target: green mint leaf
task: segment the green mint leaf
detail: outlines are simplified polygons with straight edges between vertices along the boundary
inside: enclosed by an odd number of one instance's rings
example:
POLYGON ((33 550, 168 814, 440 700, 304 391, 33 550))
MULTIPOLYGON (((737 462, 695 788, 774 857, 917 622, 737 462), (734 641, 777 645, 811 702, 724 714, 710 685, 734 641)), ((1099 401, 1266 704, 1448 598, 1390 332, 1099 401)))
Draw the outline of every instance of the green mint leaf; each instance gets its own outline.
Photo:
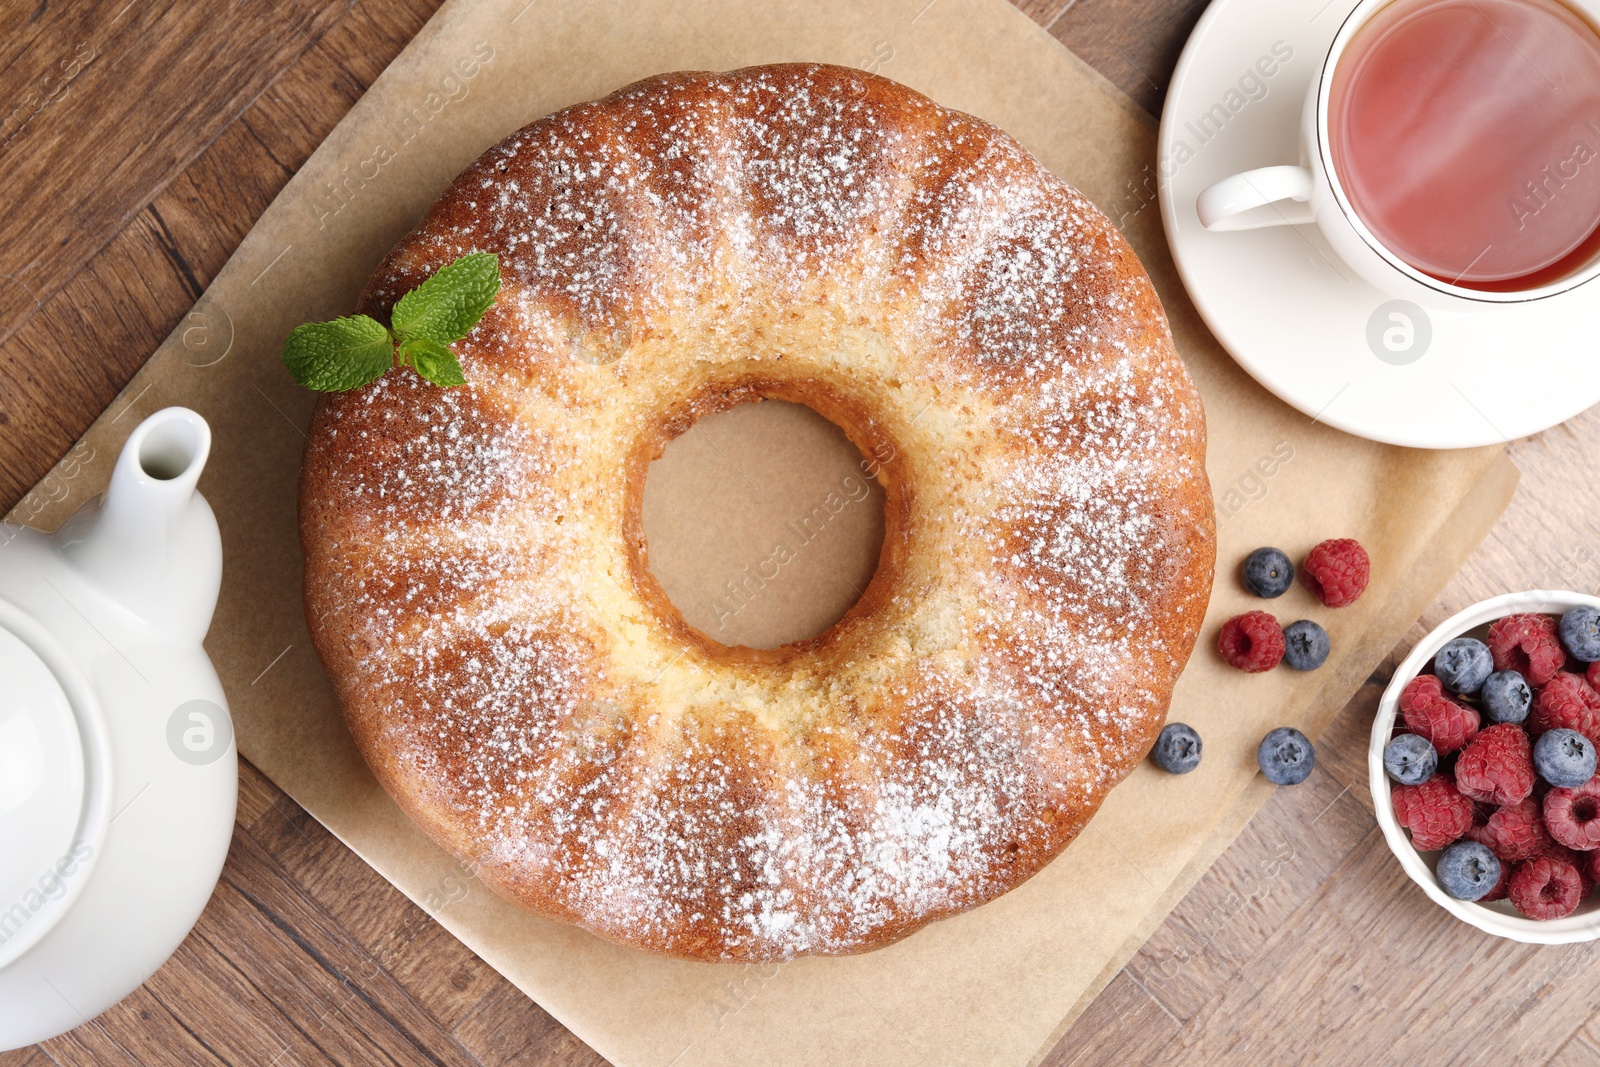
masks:
POLYGON ((466 384, 458 359, 448 345, 467 336, 496 298, 500 285, 498 258, 494 254, 473 252, 444 267, 401 298, 393 308, 391 329, 364 314, 296 327, 285 341, 281 359, 300 385, 322 391, 345 391, 371 383, 397 362, 396 342, 399 364, 413 367, 421 377, 441 387, 466 384))
POLYGON ((305 324, 295 328, 284 342, 282 361, 300 385, 316 390, 332 392, 357 388, 380 378, 393 364, 393 340, 388 329, 367 315, 355 315, 326 322, 305 324))
POLYGON ((500 287, 498 256, 488 253, 471 253, 444 267, 402 297, 392 310, 392 329, 401 340, 424 338, 445 346, 464 338, 493 303, 500 287))
POLYGON ((427 337, 413 337, 401 343, 400 354, 402 361, 412 366, 421 377, 438 386, 456 386, 465 384, 466 379, 454 353, 447 346, 427 337))

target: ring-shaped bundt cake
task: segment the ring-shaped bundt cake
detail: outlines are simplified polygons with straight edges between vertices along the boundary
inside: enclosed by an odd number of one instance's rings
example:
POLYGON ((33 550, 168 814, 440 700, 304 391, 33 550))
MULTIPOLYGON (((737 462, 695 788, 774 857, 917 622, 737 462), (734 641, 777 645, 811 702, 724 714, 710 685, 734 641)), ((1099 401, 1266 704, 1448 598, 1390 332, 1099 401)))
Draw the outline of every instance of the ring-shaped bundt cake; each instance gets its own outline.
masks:
POLYGON ((458 349, 469 385, 440 390, 404 370, 321 402, 309 440, 300 492, 308 621, 355 740, 382 784, 425 831, 517 904, 644 950, 703 960, 756 960, 865 951, 1009 891, 1060 853, 1153 742, 1207 606, 1215 552, 1202 411, 1144 270, 1107 218, 1000 130, 877 76, 826 65, 661 75, 537 121, 489 150, 454 182, 372 276, 360 310, 383 318, 399 295, 469 251, 499 254, 501 297, 458 349), (759 397, 804 403, 844 428, 886 493, 880 566, 858 604, 824 634, 770 651, 720 645, 685 624, 649 572, 639 513, 647 465, 699 416, 759 397))

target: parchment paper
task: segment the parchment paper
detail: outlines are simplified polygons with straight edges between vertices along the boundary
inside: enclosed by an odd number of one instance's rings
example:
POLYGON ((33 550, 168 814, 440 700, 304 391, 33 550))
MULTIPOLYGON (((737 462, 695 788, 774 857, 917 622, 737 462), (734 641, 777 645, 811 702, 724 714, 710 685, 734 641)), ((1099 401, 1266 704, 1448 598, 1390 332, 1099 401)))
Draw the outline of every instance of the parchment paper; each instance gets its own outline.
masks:
MULTIPOLYGON (((862 5, 843 0, 748 5, 738 0, 451 0, 377 81, 268 209, 202 299, 112 406, 12 518, 50 529, 104 483, 122 438, 144 414, 177 402, 201 411, 216 430, 211 463, 201 484, 221 520, 226 562, 221 603, 207 644, 229 693, 240 751, 387 878, 584 1040, 622 1067, 673 1064, 1024 1064, 1040 1055, 1238 829, 1264 794, 1253 782, 1255 743, 1269 727, 1291 722, 1314 734, 1378 662, 1501 512, 1516 478, 1499 449, 1434 454, 1377 446, 1319 426, 1264 393, 1219 350, 1182 293, 1162 238, 1154 196, 1154 140, 1149 119, 1003 0, 910 0, 862 5), (278 365, 279 344, 293 324, 348 312, 366 275, 456 173, 495 140, 540 115, 666 69, 719 68, 799 58, 865 66, 1003 126, 1106 210, 1130 238, 1161 290, 1181 350, 1206 399, 1221 539, 1219 583, 1200 648, 1179 686, 1172 717, 1193 723, 1206 738, 1205 765, 1181 779, 1141 766, 1061 859, 1009 896, 867 956, 762 967, 701 966, 648 957, 516 911, 427 841, 376 786, 345 732, 301 620, 294 487, 312 400, 278 365), (1281 619, 1318 618, 1331 631, 1335 657, 1318 672, 1245 676, 1222 666, 1211 650, 1220 620, 1252 606, 1232 571, 1247 550, 1270 542, 1298 557, 1325 536, 1358 536, 1375 559, 1374 585, 1356 606, 1328 612, 1298 588, 1271 605, 1281 619)), ((795 467, 849 465, 837 441, 789 443, 795 467)), ((660 488, 664 514, 696 504, 685 488, 707 473, 687 463, 660 488)), ((766 415, 724 441, 742 456, 784 430, 766 415)), ((753 529, 781 527, 799 501, 762 501, 752 494, 753 529)), ((690 582, 718 574, 685 543, 690 582)), ((858 532, 839 551, 860 551, 858 532)))

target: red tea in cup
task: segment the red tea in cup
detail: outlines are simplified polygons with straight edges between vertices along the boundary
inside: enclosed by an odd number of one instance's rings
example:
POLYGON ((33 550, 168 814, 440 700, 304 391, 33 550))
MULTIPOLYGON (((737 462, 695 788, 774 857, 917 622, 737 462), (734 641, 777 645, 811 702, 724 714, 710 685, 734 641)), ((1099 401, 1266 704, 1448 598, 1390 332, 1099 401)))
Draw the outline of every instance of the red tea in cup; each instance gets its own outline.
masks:
POLYGON ((1374 14, 1354 35, 1334 72, 1329 101, 1329 147, 1337 179, 1359 218, 1386 249, 1418 271, 1451 284, 1505 293, 1552 283, 1591 262, 1600 251, 1600 36, 1586 19, 1558 0, 1398 0, 1374 14))

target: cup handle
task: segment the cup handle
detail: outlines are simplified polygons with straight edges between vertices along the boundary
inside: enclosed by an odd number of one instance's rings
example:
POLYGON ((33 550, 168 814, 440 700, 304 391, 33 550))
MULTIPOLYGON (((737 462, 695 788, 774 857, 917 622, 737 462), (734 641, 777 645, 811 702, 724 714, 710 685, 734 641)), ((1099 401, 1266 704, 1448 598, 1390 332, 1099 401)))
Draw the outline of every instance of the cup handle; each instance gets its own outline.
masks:
POLYGON ((1198 217, 1205 229, 1217 231, 1253 229, 1281 225, 1297 225, 1313 222, 1314 218, 1309 200, 1312 192, 1311 172, 1303 166, 1280 165, 1261 168, 1237 174, 1211 185, 1199 194, 1195 206, 1198 217), (1293 201, 1270 212, 1252 212, 1257 208, 1277 204, 1281 201, 1293 201))

